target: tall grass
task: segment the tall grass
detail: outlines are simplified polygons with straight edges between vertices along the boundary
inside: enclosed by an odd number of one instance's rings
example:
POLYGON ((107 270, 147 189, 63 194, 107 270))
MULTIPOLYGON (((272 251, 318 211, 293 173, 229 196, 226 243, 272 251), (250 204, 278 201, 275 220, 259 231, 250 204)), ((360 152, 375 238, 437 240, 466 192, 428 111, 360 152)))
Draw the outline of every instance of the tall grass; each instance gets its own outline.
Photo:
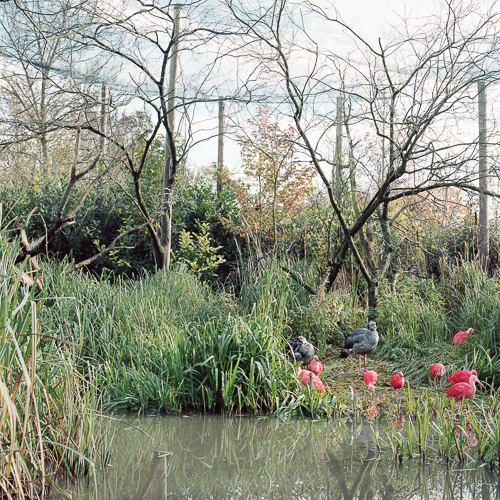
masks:
POLYGON ((483 381, 500 381, 500 286, 497 276, 489 276, 473 264, 465 264, 456 269, 453 276, 438 282, 433 280, 422 280, 412 277, 401 280, 395 288, 384 287, 381 296, 379 311, 379 330, 381 334, 381 341, 376 353, 382 357, 394 361, 394 369, 404 368, 405 375, 415 383, 420 383, 427 379, 429 368, 434 362, 443 362, 447 367, 447 373, 461 369, 470 369, 475 368, 483 381), (451 341, 455 333, 470 327, 474 328, 475 333, 469 336, 467 342, 459 346, 452 346, 451 341))
POLYGON ((74 362, 75 350, 73 343, 61 341, 52 336, 46 337, 44 325, 39 318, 39 312, 43 307, 43 301, 36 302, 33 287, 31 291, 23 286, 21 281, 23 266, 18 269, 13 266, 12 259, 17 253, 16 245, 5 241, 5 235, 0 235, 1 258, 0 263, 0 497, 5 498, 35 498, 42 497, 46 488, 52 481, 55 474, 67 473, 70 478, 88 472, 98 460, 104 460, 106 452, 104 430, 99 424, 94 410, 99 406, 94 387, 78 373, 74 362))
POLYGON ((62 297, 44 311, 44 319, 54 335, 82 344, 80 367, 84 374, 91 366, 110 408, 146 411, 162 409, 168 412, 177 412, 182 410, 267 413, 279 411, 290 405, 299 413, 307 404, 292 367, 284 353, 284 343, 291 333, 287 325, 288 312, 293 294, 275 278, 277 270, 271 269, 262 274, 253 289, 245 284, 239 302, 222 292, 215 293, 182 267, 174 268, 166 274, 143 275, 140 280, 117 279, 114 283, 79 274, 64 275, 61 268, 54 268, 44 276, 52 295, 62 297))

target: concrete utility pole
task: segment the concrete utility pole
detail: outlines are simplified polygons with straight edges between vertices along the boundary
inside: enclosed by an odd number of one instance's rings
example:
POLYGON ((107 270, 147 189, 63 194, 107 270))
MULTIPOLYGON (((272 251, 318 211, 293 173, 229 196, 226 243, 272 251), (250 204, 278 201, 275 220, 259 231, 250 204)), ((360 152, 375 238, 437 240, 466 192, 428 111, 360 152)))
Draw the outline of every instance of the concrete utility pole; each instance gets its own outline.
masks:
POLYGON ((341 197, 342 193, 342 134, 343 106, 343 102, 342 96, 338 95, 337 100, 336 129, 335 163, 334 168, 332 175, 332 180, 335 185, 335 190, 337 202, 340 202, 341 197))
MULTIPOLYGON (((102 134, 107 135, 108 131, 108 120, 109 92, 108 85, 105 83, 102 84, 101 99, 101 115, 100 126, 102 134)), ((103 155, 106 144, 106 138, 103 136, 101 136, 100 141, 100 146, 103 155)))
POLYGON ((479 126, 479 186, 480 190, 479 203, 479 250, 480 262, 483 269, 487 269, 489 262, 489 200, 488 195, 484 192, 489 190, 489 174, 487 156, 487 113, 486 108, 487 104, 486 87, 485 82, 478 82, 478 104, 479 126))
POLYGON ((173 42, 170 63, 169 86, 167 100, 167 125, 172 137, 172 145, 169 139, 168 130, 166 136, 164 170, 163 177, 162 210, 165 214, 161 217, 160 242, 162 248, 163 258, 162 269, 169 270, 171 251, 172 208, 173 201, 172 196, 173 185, 175 181, 176 167, 174 163, 175 147, 175 111, 177 91, 179 51, 179 40, 182 5, 174 5, 174 24, 172 38, 173 42))
POLYGON ((219 98, 219 118, 218 141, 218 151, 217 174, 217 187, 216 189, 218 194, 222 192, 222 177, 224 165, 224 145, 225 123, 225 102, 223 98, 219 98))

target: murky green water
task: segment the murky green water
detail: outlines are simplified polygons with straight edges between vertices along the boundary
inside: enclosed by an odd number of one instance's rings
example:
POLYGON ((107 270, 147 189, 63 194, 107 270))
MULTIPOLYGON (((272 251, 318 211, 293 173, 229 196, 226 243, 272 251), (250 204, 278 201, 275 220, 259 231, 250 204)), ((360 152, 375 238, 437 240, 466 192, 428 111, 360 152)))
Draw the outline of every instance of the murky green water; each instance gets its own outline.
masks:
MULTIPOLYGON (((184 417, 129 418, 125 420, 146 432, 151 438, 135 429, 114 422, 111 464, 96 484, 80 481, 68 487, 67 492, 75 499, 241 499, 340 499, 344 500, 395 499, 500 499, 499 473, 474 462, 459 465, 430 461, 424 465, 416 460, 398 464, 387 454, 378 454, 372 445, 372 430, 366 422, 355 425, 337 422, 285 421, 247 417, 184 417)), ((384 433, 382 426, 377 432, 384 433)))

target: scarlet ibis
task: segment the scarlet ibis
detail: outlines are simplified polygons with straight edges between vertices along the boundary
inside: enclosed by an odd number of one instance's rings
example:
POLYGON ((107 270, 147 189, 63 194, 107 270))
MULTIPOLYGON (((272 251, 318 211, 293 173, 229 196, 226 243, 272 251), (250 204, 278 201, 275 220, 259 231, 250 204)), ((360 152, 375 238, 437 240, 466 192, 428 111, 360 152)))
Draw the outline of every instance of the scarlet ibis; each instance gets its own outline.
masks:
POLYGON ((460 370, 453 375, 448 378, 447 383, 456 384, 462 382, 467 383, 472 375, 474 375, 475 376, 478 383, 483 389, 485 389, 484 385, 480 382, 478 378, 477 371, 475 370, 460 370))
POLYGON ((375 390, 375 385, 377 381, 378 377, 378 376, 377 372, 373 371, 367 371, 364 376, 365 383, 367 384, 369 390, 374 394, 375 390))
POLYGON ((289 360, 294 361, 302 361, 304 366, 308 366, 311 362, 315 354, 314 348, 302 335, 297 337, 291 337, 287 342, 285 346, 285 350, 287 351, 289 360))
POLYGON ((453 423, 455 426, 455 434, 459 437, 465 438, 466 434, 469 441, 469 445, 472 447, 477 446, 478 442, 475 432, 472 425, 470 421, 466 421, 465 430, 460 425, 461 421, 454 418, 453 423))
POLYGON ((470 328, 466 331, 461 331, 456 334, 455 335, 452 341, 452 345, 460 344, 464 343, 467 339, 468 335, 474 333, 474 332, 473 328, 470 328))
POLYGON ((310 387, 314 388, 319 392, 323 394, 327 391, 323 384, 319 377, 312 372, 308 370, 303 370, 299 368, 298 375, 300 379, 300 383, 305 386, 309 385, 310 387))
POLYGON ((391 378, 390 382, 391 386, 395 389, 397 397, 399 397, 399 393, 400 389, 404 386, 405 382, 405 379, 402 371, 399 371, 398 374, 393 375, 391 378))
POLYGON ((446 370, 445 366, 441 363, 437 363, 433 365, 432 366, 429 373, 429 378, 435 379, 434 380, 434 385, 436 389, 436 379, 438 379, 440 384, 441 383, 441 379, 444 375, 446 371, 446 370))
POLYGON ((316 355, 315 355, 309 366, 309 370, 319 377, 321 376, 323 369, 323 365, 319 360, 318 356, 316 355))
MULTIPOLYGON (((340 358, 345 358, 351 355, 364 355, 364 371, 367 372, 366 363, 366 355, 371 352, 377 347, 379 340, 379 336, 376 327, 376 322, 371 320, 368 324, 368 329, 364 328, 357 329, 347 337, 344 348, 341 350, 340 358)), ((361 360, 358 356, 358 365, 359 371, 361 374, 361 360)))
POLYGON ((475 375, 471 375, 469 379, 469 383, 461 382, 456 384, 449 388, 446 392, 446 397, 454 399, 458 404, 464 399, 470 398, 474 395, 476 391, 475 382, 479 380, 477 378, 475 375))

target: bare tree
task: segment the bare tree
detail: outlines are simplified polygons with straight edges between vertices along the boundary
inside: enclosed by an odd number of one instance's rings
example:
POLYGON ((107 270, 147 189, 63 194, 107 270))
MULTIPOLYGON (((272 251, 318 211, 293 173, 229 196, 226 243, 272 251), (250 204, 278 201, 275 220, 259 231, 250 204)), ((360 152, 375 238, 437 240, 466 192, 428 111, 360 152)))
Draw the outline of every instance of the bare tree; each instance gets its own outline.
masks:
POLYGON ((0 134, 0 148, 8 149, 11 168, 15 168, 16 162, 23 162, 27 153, 33 156, 35 169, 47 174, 51 166, 50 143, 52 137, 60 139, 65 136, 64 127, 68 123, 72 124, 76 115, 85 107, 94 113, 99 100, 91 88, 102 73, 106 58, 95 58, 96 54, 85 54, 75 40, 75 33, 92 22, 92 15, 83 11, 81 2, 24 0, 21 6, 11 3, 5 5, 0 22, 0 43, 4 48, 4 61, 0 91, 4 112, 0 134))
MULTIPOLYGON (((195 135, 197 128, 193 122, 196 103, 217 102, 219 97, 212 98, 211 93, 216 85, 216 71, 225 52, 223 39, 232 33, 225 20, 211 16, 210 2, 206 0, 193 0, 182 4, 182 26, 180 22, 181 8, 174 1, 163 4, 135 1, 124 2, 121 10, 116 8, 113 2, 100 3, 101 21, 93 27, 92 33, 86 32, 81 40, 89 47, 105 51, 122 64, 122 75, 128 73, 128 88, 133 87, 133 91, 124 91, 121 100, 126 103, 134 99, 140 99, 148 109, 153 121, 152 133, 146 138, 141 157, 135 163, 128 158, 128 166, 133 179, 136 202, 145 220, 152 220, 150 212, 154 210, 163 212, 159 229, 150 223, 147 227, 154 248, 157 268, 168 270, 171 250, 172 205, 175 195, 175 184, 180 165, 186 160, 189 150, 196 142, 195 135), (161 207, 148 207, 141 190, 141 179, 152 144, 163 131, 166 138, 163 183, 163 195, 161 207), (197 64, 196 70, 183 71, 183 54, 187 55, 191 64, 197 64), (174 118, 176 111, 181 116, 178 125, 174 118), (184 131, 183 141, 178 141, 180 130, 184 131)), ((215 126, 211 131, 203 130, 202 141, 218 134, 215 126)), ((119 95, 115 103, 121 102, 119 95)))
POLYGON ((477 96, 477 83, 482 80, 488 85, 498 81, 498 11, 485 8, 480 12, 473 3, 442 1, 442 11, 413 23, 404 18, 388 40, 373 44, 344 23, 332 4, 329 8, 309 2, 298 6, 286 0, 250 7, 245 3, 226 0, 227 9, 246 33, 242 51, 251 56, 254 71, 283 97, 282 113, 291 119, 299 133, 302 147, 313 163, 327 190, 330 204, 344 235, 328 270, 327 288, 331 288, 350 251, 356 260, 367 283, 369 299, 369 319, 376 317, 378 274, 360 253, 355 241, 376 213, 387 230, 391 202, 441 187, 454 186, 478 193, 478 137, 470 119, 477 96), (335 127, 335 103, 340 90, 352 103, 350 121, 351 137, 373 134, 387 141, 388 149, 383 169, 376 165, 359 163, 354 173, 358 184, 365 184, 369 198, 359 202, 359 209, 352 221, 337 199, 334 188, 325 173, 328 157, 322 143, 326 131, 335 127), (323 43, 313 28, 318 24, 349 39, 352 50, 348 53, 334 53, 323 43))

